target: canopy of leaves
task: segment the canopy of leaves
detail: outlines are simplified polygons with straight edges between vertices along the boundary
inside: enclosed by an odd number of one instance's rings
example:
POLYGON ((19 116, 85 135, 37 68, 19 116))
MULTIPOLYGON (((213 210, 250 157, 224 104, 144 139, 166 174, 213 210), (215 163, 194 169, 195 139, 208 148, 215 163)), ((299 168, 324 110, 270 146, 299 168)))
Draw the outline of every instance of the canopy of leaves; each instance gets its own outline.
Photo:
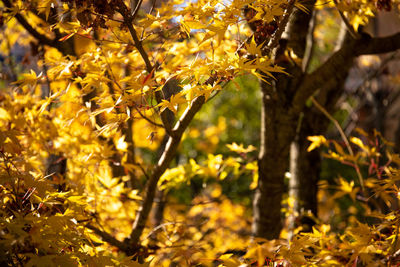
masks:
MULTIPOLYGON (((397 186, 399 157, 382 147, 379 134, 374 145, 355 137, 350 140, 357 149, 355 153, 349 153, 337 142, 328 140, 321 136, 310 137, 310 150, 323 145, 330 147, 327 156, 354 167, 360 174, 365 166, 369 175, 354 182, 340 177, 333 189, 321 186, 322 214, 331 212, 307 233, 298 233, 291 241, 286 241, 287 231, 282 233, 282 240, 252 240, 250 236, 250 197, 239 194, 255 189, 258 179, 254 130, 246 128, 246 133, 236 139, 227 135, 227 128, 254 122, 239 121, 248 118, 236 110, 227 115, 218 112, 229 112, 233 103, 238 110, 244 99, 236 98, 230 103, 228 95, 236 91, 247 96, 246 109, 251 111, 255 97, 256 78, 264 80, 285 71, 266 55, 260 36, 271 36, 287 5, 285 1, 203 0, 188 2, 177 0, 163 2, 159 5, 140 1, 105 0, 97 1, 68 0, 14 1, 0 1, 0 51, 2 59, 2 75, 0 98, 0 264, 31 266, 133 266, 206 265, 237 266, 243 264, 329 265, 358 264, 389 264, 398 258, 399 213, 394 211, 380 213, 368 206, 382 200, 391 209, 398 200, 399 190, 397 186), (146 186, 151 179, 167 195, 163 223, 154 226, 149 219, 132 253, 127 249, 133 228, 150 194, 146 186), (351 201, 345 225, 333 223, 334 212, 342 211, 338 199, 351 201), (259 28, 253 35, 247 25, 256 20, 259 28), (243 10, 250 7, 254 12, 254 17, 244 17, 243 10), (197 111, 199 116, 194 127, 188 126, 197 111), (18 49, 31 50, 19 59, 18 49), (384 155, 389 163, 378 165, 384 155), (206 102, 206 112, 199 111, 206 102)), ((386 2, 347 1, 336 3, 337 7, 347 15, 355 29, 379 8, 389 8, 386 2)), ((286 200, 285 210, 290 213, 291 201, 286 200)), ((301 2, 296 2, 297 8, 304 9, 301 2)))

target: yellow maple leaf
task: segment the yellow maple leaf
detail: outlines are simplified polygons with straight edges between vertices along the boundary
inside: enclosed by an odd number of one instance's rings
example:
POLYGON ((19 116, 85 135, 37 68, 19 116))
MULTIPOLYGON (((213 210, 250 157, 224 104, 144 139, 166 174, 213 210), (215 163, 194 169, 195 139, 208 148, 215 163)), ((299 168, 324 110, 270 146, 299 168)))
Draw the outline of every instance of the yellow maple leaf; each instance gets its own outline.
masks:
POLYGON ((308 148, 307 151, 309 152, 315 149, 316 148, 320 147, 322 145, 327 143, 327 141, 324 136, 320 135, 318 136, 311 136, 307 137, 308 140, 312 142, 308 148))

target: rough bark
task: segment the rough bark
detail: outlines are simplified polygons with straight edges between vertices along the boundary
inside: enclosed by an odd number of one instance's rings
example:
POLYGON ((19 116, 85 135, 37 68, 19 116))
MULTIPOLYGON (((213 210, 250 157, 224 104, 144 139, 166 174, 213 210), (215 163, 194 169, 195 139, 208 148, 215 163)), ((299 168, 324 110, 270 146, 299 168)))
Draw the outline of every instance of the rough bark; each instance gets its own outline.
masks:
MULTIPOLYGON (((318 110, 314 107, 305 107, 302 113, 302 116, 299 120, 295 138, 291 144, 290 159, 290 171, 291 175, 289 183, 289 196, 294 200, 293 213, 289 217, 289 227, 292 231, 296 226, 296 219, 310 211, 313 215, 317 217, 317 197, 319 176, 321 167, 321 158, 318 150, 307 152, 309 144, 306 137, 310 136, 324 134, 329 124, 329 120, 318 110)), ((330 113, 335 109, 336 102, 343 91, 343 86, 351 65, 351 63, 344 66, 343 74, 340 79, 336 79, 336 83, 329 84, 330 87, 321 88, 316 96, 318 102, 324 106, 330 113)), ((346 27, 342 27, 337 46, 337 50, 341 48, 351 37, 346 31, 346 27)))
POLYGON ((288 159, 290 142, 286 140, 292 140, 294 135, 293 124, 296 122, 287 114, 283 105, 277 105, 274 99, 266 89, 267 85, 263 83, 262 98, 261 133, 261 146, 258 163, 259 169, 259 175, 258 186, 255 193, 253 208, 253 220, 252 231, 254 236, 270 239, 277 238, 282 228, 281 215, 281 207, 282 195, 285 189, 284 184, 284 176, 288 166, 288 159))
MULTIPOLYGON (((331 55, 323 64, 310 74, 305 74, 300 67, 293 60, 285 57, 286 43, 300 59, 304 54, 306 43, 306 36, 308 27, 311 14, 306 14, 296 10, 293 14, 284 36, 287 40, 282 39, 274 61, 285 67, 290 76, 276 75, 276 81, 272 81, 270 85, 265 83, 262 84, 262 115, 261 144, 259 158, 259 180, 254 199, 253 206, 254 211, 252 231, 254 236, 270 239, 278 238, 282 227, 281 202, 283 193, 286 189, 284 183, 284 176, 289 167, 289 150, 291 142, 295 139, 297 123, 300 115, 304 110, 307 99, 318 91, 322 94, 318 97, 327 99, 321 103, 329 103, 329 92, 338 86, 345 79, 354 59, 358 56, 368 54, 386 53, 400 48, 400 33, 381 38, 372 38, 368 35, 362 33, 359 39, 352 39, 345 42, 341 49, 331 55)), ((312 198, 309 202, 316 202, 312 198)))
POLYGON ((303 77, 302 67, 298 65, 292 60, 285 56, 285 51, 288 45, 298 57, 302 59, 305 50, 308 24, 311 18, 311 14, 307 14, 295 8, 289 21, 284 37, 280 42, 275 55, 275 61, 286 69, 290 76, 282 74, 276 75, 276 79, 269 84, 264 82, 261 83, 262 96, 261 133, 261 140, 259 157, 258 161, 259 173, 258 187, 257 187, 253 203, 253 218, 252 231, 254 236, 270 239, 278 238, 282 227, 281 203, 283 194, 286 190, 284 182, 284 177, 289 165, 289 155, 290 145, 295 136, 297 122, 299 113, 295 114, 290 110, 293 93, 302 81, 303 77), (304 24, 307 25, 305 30, 299 27, 304 24))

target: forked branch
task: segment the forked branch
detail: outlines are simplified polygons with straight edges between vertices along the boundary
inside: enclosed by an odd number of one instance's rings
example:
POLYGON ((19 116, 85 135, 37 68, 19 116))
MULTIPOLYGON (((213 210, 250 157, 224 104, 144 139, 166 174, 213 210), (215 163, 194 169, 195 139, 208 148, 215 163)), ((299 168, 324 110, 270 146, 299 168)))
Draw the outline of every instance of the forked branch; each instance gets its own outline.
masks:
POLYGON ((161 176, 165 171, 174 157, 178 146, 179 145, 183 134, 189 124, 205 102, 205 96, 199 96, 192 101, 180 118, 173 129, 173 135, 169 137, 166 147, 146 185, 146 194, 143 200, 143 203, 139 210, 134 223, 132 231, 130 235, 130 244, 133 248, 138 244, 151 210, 154 200, 158 182, 161 176))

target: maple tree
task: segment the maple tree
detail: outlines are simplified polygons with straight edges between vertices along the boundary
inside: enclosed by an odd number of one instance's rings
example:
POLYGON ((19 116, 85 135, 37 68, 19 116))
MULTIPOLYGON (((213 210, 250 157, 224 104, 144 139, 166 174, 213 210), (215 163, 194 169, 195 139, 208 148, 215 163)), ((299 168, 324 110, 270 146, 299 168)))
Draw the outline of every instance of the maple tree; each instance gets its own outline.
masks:
MULTIPOLYGON (((361 207, 380 220, 376 228, 357 221, 342 236, 320 222, 311 233, 295 235, 290 244, 278 239, 282 229, 282 206, 285 172, 289 171, 289 150, 293 142, 303 142, 300 148, 303 153, 309 144, 305 136, 318 134, 326 129, 328 120, 313 126, 315 109, 306 104, 311 95, 316 106, 321 102, 331 113, 354 59, 359 55, 383 53, 400 48, 400 33, 377 39, 357 30, 379 10, 391 8, 395 3, 387 1, 335 1, 326 8, 335 8, 346 23, 347 36, 336 52, 312 71, 307 68, 311 55, 307 52, 315 7, 327 7, 315 1, 250 1, 246 0, 185 2, 179 0, 159 3, 154 2, 112 0, 91 1, 73 0, 17 1, 1 0, 0 23, 2 29, 1 54, 9 54, 10 78, 0 96, 1 210, 1 263, 15 265, 104 265, 211 264, 237 265, 254 262, 261 266, 266 261, 284 264, 335 264, 379 261, 389 263, 397 258, 398 213, 377 214, 363 202, 361 207), (235 143, 226 145, 235 157, 212 153, 225 122, 219 119, 217 129, 208 129, 205 160, 190 158, 183 162, 175 160, 183 140, 200 136, 190 125, 202 108, 230 86, 240 90, 237 77, 250 74, 261 81, 261 141, 258 159, 251 155, 257 148, 235 143), (222 195, 224 178, 245 175, 253 180, 249 187, 255 190, 253 209, 252 234, 259 242, 251 242, 250 233, 239 234, 250 227, 245 208, 222 195), (166 194, 181 185, 186 185, 197 177, 222 181, 207 187, 204 194, 195 195, 191 208, 181 212, 161 203, 166 194), (30 47, 30 54, 23 61, 35 60, 33 70, 17 73, 11 55, 17 46, 30 47), (150 225, 150 214, 154 205, 160 214, 155 225, 150 225)), ((371 174, 378 178, 356 183, 340 179, 337 194, 324 193, 331 201, 346 197, 356 202, 356 192, 377 194, 386 201, 393 201, 393 194, 397 194, 396 167, 383 169, 371 163, 371 174)), ((382 156, 376 150, 355 137, 351 140, 361 151, 345 153, 337 142, 314 136, 310 150, 321 145, 335 145, 336 152, 330 151, 328 155, 343 162, 352 162, 358 172, 358 161, 369 162, 382 156)), ((317 178, 310 179, 300 174, 299 205, 316 213, 317 178)), ((399 164, 397 156, 388 149, 390 164, 399 164)), ((293 161, 307 159, 309 154, 298 157, 292 152, 293 161)), ((291 172, 298 173, 303 167, 295 164, 291 172)))

